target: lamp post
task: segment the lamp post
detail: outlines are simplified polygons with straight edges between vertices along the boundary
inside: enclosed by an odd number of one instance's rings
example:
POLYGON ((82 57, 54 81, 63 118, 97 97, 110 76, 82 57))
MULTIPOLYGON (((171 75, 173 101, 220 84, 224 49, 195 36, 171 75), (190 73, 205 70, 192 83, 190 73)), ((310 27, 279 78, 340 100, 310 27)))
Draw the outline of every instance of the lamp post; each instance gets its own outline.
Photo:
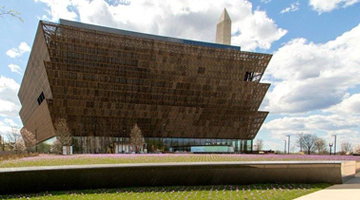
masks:
POLYGON ((284 141, 284 154, 286 154, 286 145, 287 141, 285 139, 284 141))
POLYGON ((331 156, 332 152, 331 154, 332 150, 333 143, 329 143, 330 153, 331 156))
POLYGON ((334 155, 336 155, 337 145, 336 146, 337 142, 337 135, 333 135, 334 137, 334 155))
POLYGON ((288 139, 288 154, 290 154, 290 135, 287 135, 288 139))
POLYGON ((126 131, 124 128, 123 133, 123 137, 121 139, 121 153, 123 153, 124 147, 124 141, 126 133, 126 131))
POLYGON ((35 129, 35 142, 36 154, 38 152, 37 147, 37 129, 35 129))
POLYGON ((163 152, 165 150, 164 141, 163 132, 164 134, 164 128, 166 125, 167 124, 162 124, 161 130, 162 134, 162 140, 163 152))

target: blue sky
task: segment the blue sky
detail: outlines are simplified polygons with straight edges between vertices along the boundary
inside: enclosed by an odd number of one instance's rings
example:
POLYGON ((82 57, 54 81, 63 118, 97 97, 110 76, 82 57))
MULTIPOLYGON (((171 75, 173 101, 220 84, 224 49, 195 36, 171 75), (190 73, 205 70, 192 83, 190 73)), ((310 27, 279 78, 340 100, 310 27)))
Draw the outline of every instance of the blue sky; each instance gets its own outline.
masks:
POLYGON ((226 7, 232 20, 232 45, 241 45, 243 50, 275 54, 261 82, 273 83, 260 109, 267 110, 270 114, 257 137, 264 140, 266 149, 283 150, 283 141, 288 133, 294 136, 298 133, 314 133, 330 142, 333 139, 332 135, 337 134, 339 140, 338 147, 343 142, 351 142, 355 146, 360 145, 360 55, 360 0, 298 0, 255 0, 251 1, 239 0, 220 1, 216 0, 184 0, 180 1, 142 0, 64 0, 60 1, 48 0, 8 0, 0 2, 7 9, 14 9, 20 13, 24 23, 10 16, 3 16, 0 21, 0 134, 5 135, 15 126, 23 127, 17 113, 21 107, 16 95, 24 73, 38 23, 40 19, 57 22, 61 18, 148 33, 207 41, 214 41, 216 24, 224 7, 226 7))

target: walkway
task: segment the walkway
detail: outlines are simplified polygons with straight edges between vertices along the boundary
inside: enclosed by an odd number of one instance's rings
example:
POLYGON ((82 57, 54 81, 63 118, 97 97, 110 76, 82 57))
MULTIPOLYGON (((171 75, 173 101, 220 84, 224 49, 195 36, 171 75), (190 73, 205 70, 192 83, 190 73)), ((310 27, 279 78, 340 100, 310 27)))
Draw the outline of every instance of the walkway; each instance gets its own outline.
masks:
POLYGON ((352 179, 343 184, 335 185, 320 191, 310 194, 301 197, 294 200, 359 200, 360 198, 360 173, 358 173, 355 178, 352 179))

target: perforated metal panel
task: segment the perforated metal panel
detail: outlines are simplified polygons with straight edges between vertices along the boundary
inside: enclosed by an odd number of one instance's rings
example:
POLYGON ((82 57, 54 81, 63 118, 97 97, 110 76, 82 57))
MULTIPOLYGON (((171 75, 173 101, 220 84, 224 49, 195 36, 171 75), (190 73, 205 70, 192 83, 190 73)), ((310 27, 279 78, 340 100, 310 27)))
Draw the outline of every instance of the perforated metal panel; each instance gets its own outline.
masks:
MULTIPOLYGON (((254 139, 268 113, 257 111, 270 85, 259 83, 272 55, 247 52, 233 49, 212 47, 195 43, 181 43, 122 34, 108 31, 97 30, 40 21, 41 31, 44 35, 48 52, 50 59, 44 61, 47 76, 51 90, 51 99, 47 98, 52 121, 59 117, 65 117, 68 121, 70 128, 75 136, 99 136, 104 135, 120 137, 128 137, 132 126, 137 122, 145 137, 202 138, 245 139, 254 139)), ((46 97, 50 96, 44 91, 46 97)))

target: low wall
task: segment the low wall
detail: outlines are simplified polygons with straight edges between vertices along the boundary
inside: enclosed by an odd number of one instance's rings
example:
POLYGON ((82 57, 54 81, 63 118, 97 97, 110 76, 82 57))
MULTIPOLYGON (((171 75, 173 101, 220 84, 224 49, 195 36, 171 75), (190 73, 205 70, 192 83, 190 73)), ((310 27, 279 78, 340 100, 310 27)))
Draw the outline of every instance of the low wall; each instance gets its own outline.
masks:
POLYGON ((346 162, 342 162, 341 165, 341 171, 343 182, 345 182, 349 180, 354 177, 355 177, 356 171, 357 171, 356 166, 357 168, 357 162, 355 161, 348 161, 346 162))
POLYGON ((237 162, 195 163, 169 163, 147 164, 127 164, 105 165, 66 166, 44 167, 10 168, 0 169, 0 194, 23 193, 62 190, 70 190, 104 188, 128 187, 139 186, 203 185, 245 184, 266 183, 333 183, 335 184, 342 183, 355 174, 350 170, 351 166, 355 168, 356 162, 323 161, 315 162, 287 162, 237 162))
POLYGON ((356 173, 360 173, 360 162, 357 162, 356 165, 356 173))

